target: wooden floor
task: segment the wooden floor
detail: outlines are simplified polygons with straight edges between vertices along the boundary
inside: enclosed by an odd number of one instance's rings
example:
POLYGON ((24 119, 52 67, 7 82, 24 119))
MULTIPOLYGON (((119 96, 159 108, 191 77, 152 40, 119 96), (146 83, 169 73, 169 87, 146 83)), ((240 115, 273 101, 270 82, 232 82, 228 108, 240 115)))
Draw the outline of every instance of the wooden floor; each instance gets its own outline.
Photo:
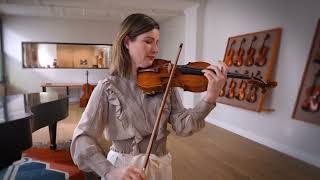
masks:
POLYGON ((264 146, 218 127, 211 124, 207 123, 206 127, 198 133, 190 137, 178 137, 173 133, 169 136, 168 147, 173 157, 173 174, 175 180, 248 180, 320 180, 320 168, 310 165, 264 146))
MULTIPOLYGON (((211 124, 207 123, 204 129, 190 137, 179 137, 171 133, 168 140, 168 148, 173 158, 173 170, 174 180, 320 180, 320 168, 315 167, 259 144, 211 124)), ((71 140, 73 130, 80 118, 84 108, 80 108, 76 105, 70 105, 69 117, 65 120, 58 122, 57 142, 62 142, 71 140)), ((48 130, 44 128, 33 134, 33 141, 38 142, 49 141, 48 130)), ((105 148, 108 144, 106 142, 105 148)))

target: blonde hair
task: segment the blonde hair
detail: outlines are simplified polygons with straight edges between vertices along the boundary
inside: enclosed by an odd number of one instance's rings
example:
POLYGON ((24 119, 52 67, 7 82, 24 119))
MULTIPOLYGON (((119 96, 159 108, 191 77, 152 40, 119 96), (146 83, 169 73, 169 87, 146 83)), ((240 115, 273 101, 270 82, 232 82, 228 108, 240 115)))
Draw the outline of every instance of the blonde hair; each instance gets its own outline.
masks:
POLYGON ((138 35, 148 32, 154 29, 160 29, 159 24, 152 18, 144 14, 136 13, 138 14, 131 14, 121 23, 119 32, 117 33, 116 37, 112 46, 111 60, 110 65, 110 71, 112 75, 118 75, 122 77, 129 77, 131 73, 132 69, 132 65, 129 53, 127 48, 124 43, 125 38, 128 37, 131 42, 135 40, 138 35))

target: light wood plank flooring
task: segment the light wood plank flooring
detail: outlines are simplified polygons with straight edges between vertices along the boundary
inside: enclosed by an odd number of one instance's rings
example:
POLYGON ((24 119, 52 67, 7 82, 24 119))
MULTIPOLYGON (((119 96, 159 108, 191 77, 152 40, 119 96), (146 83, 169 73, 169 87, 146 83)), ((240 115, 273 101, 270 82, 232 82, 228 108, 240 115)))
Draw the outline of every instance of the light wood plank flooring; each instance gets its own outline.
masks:
MULTIPOLYGON (((168 140, 168 148, 172 155, 173 159, 173 170, 174 180, 320 180, 320 168, 308 164, 276 151, 235 134, 211 124, 207 123, 204 129, 190 137, 179 137, 171 133, 168 140)), ((79 108, 77 104, 71 105, 68 119, 58 122, 57 142, 61 142, 70 141, 74 127, 79 120, 84 108, 79 108)), ((48 129, 44 128, 33 134, 33 142, 49 142, 48 129)), ((104 145, 109 146, 108 142, 104 145)))
POLYGON ((291 180, 320 180, 320 168, 308 164, 262 145, 256 143, 252 141, 230 132, 211 124, 207 123, 205 128, 198 133, 190 137, 179 137, 172 134, 169 136, 168 147, 173 157, 173 172, 175 180, 190 180, 194 179, 205 180, 291 180))

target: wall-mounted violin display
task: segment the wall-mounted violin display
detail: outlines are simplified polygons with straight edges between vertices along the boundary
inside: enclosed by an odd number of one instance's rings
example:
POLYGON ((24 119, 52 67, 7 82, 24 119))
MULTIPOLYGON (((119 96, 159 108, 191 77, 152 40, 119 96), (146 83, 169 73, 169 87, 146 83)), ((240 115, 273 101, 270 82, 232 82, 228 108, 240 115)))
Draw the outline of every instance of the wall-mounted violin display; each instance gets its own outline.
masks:
POLYGON ((265 83, 250 82, 250 80, 228 79, 223 91, 221 91, 220 96, 221 98, 217 101, 222 103, 259 112, 269 108, 264 107, 264 102, 268 89, 269 88, 264 88, 264 83, 268 84, 268 87, 275 87, 276 83, 271 80, 273 67, 277 58, 277 56, 280 44, 281 30, 280 28, 268 30, 240 35, 228 38, 228 42, 225 50, 224 61, 229 68, 231 72, 237 72, 261 79, 265 83))
POLYGON ((320 19, 319 19, 310 50, 306 66, 305 67, 304 72, 296 102, 292 117, 296 119, 320 125, 320 19))

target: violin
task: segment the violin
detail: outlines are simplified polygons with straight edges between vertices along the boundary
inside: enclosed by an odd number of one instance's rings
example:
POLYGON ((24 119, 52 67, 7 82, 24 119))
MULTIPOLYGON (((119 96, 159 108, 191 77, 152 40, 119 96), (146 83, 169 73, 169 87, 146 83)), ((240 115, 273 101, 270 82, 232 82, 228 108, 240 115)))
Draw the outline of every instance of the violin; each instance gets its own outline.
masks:
MULTIPOLYGON (((258 97, 257 92, 258 94, 258 88, 261 88, 261 93, 263 94, 265 93, 267 88, 273 88, 277 86, 277 82, 273 81, 267 81, 262 83, 261 81, 256 81, 248 80, 248 84, 249 82, 251 85, 250 90, 246 98, 247 102, 251 103, 255 103, 258 97)), ((258 77, 262 78, 261 75, 261 71, 257 71, 255 77, 259 79, 258 77)))
POLYGON ((258 58, 255 64, 255 65, 260 66, 264 66, 266 64, 267 60, 267 54, 269 50, 269 46, 268 48, 265 44, 266 40, 267 40, 271 37, 269 36, 271 35, 267 34, 266 35, 261 46, 259 50, 259 53, 258 58))
POLYGON ((236 42, 237 41, 233 40, 227 53, 225 60, 225 64, 228 66, 232 66, 233 62, 234 53, 235 53, 233 49, 233 46, 236 42))
POLYGON ((234 98, 235 94, 235 89, 237 84, 234 80, 233 77, 232 79, 229 86, 228 93, 227 92, 226 97, 232 99, 230 98, 234 98))
POLYGON ((256 50, 257 49, 253 48, 253 43, 256 41, 257 37, 255 35, 252 40, 248 51, 247 52, 247 56, 245 64, 245 66, 252 66, 254 62, 254 56, 256 52, 256 50))
POLYGON ((238 92, 236 96, 236 99, 241 101, 245 99, 246 95, 245 93, 246 91, 247 85, 247 81, 246 83, 243 79, 240 84, 240 86, 238 92))
POLYGON ((317 82, 320 77, 320 69, 315 75, 313 81, 313 82, 311 86, 308 91, 308 95, 306 99, 303 102, 301 108, 306 111, 309 112, 315 112, 319 111, 320 107, 320 89, 319 85, 317 88, 317 82))
POLYGON ((248 94, 246 98, 247 102, 252 103, 256 102, 258 96, 257 93, 258 89, 253 83, 250 88, 250 92, 248 94))
POLYGON ((243 58, 245 51, 242 47, 242 45, 247 41, 245 40, 247 39, 243 38, 240 45, 238 50, 237 53, 236 59, 234 63, 234 65, 239 67, 240 66, 243 64, 243 58))
POLYGON ((225 95, 225 90, 227 83, 226 81, 222 89, 220 90, 219 95, 221 97, 225 95))
POLYGON ((319 102, 320 96, 320 87, 319 87, 315 89, 309 97, 303 101, 301 108, 305 111, 310 112, 318 112, 320 108, 320 100, 319 102))
MULTIPOLYGON (((176 65, 172 78, 171 87, 180 87, 186 91, 195 92, 203 92, 207 90, 208 81, 204 74, 202 70, 207 68, 210 64, 206 62, 190 62, 185 65, 176 65)), ((143 90, 144 93, 149 94, 155 94, 159 92, 164 92, 170 75, 170 70, 172 65, 170 61, 162 59, 155 59, 150 67, 146 68, 142 68, 138 69, 137 76, 137 84, 139 88, 143 90)), ((255 84, 255 85, 264 89, 270 87, 275 87, 278 83, 274 81, 269 81, 265 82, 264 80, 253 75, 228 72, 227 74, 227 78, 247 79, 249 83, 255 84)))

